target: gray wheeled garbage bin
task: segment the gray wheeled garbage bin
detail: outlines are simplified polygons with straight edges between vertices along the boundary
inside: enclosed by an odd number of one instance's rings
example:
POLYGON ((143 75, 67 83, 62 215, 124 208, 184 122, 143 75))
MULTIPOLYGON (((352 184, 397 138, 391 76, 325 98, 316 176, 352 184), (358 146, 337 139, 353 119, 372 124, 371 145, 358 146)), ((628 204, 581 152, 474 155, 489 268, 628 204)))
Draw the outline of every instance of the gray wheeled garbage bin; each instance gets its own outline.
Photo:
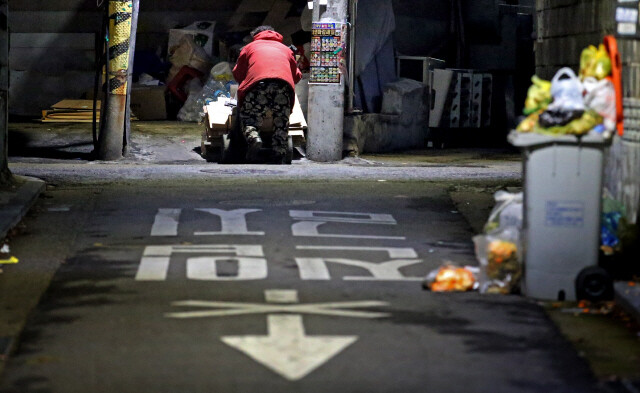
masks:
POLYGON ((597 269, 599 256, 604 152, 607 142, 599 135, 578 137, 570 135, 562 136, 548 136, 537 134, 512 132, 509 136, 510 143, 523 151, 524 210, 523 234, 524 264, 523 292, 529 297, 550 300, 576 300, 576 291, 584 290, 585 285, 590 292, 607 291, 608 283, 599 281, 606 281, 606 272, 597 269))

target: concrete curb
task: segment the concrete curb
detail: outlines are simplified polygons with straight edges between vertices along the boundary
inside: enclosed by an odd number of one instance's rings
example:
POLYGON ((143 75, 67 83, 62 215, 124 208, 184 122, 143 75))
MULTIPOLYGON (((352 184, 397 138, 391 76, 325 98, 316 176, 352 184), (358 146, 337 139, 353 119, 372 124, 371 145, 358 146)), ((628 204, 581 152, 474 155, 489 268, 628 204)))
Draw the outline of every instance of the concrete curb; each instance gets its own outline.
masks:
POLYGON ((12 195, 7 203, 0 203, 0 239, 4 239, 10 230, 16 226, 23 218, 36 201, 40 194, 45 190, 46 184, 44 181, 32 177, 16 176, 23 183, 15 190, 10 192, 12 195))
POLYGON ((616 303, 626 310, 630 314, 640 323, 640 285, 631 285, 627 282, 616 282, 614 285, 616 303))

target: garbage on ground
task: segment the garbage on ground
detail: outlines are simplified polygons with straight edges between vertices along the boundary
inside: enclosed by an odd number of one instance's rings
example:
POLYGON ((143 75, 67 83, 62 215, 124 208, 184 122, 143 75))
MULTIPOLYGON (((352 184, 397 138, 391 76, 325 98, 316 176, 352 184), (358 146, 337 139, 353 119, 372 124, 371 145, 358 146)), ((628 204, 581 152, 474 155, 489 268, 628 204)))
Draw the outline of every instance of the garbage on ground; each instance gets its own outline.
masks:
POLYGON ((615 84, 611 56, 616 56, 615 50, 611 55, 603 44, 598 47, 590 46, 583 51, 581 56, 579 77, 568 67, 560 69, 555 75, 552 81, 545 81, 536 76, 532 77, 532 85, 529 90, 523 113, 527 117, 515 128, 519 132, 531 132, 549 135, 584 135, 592 132, 602 134, 609 138, 621 120, 617 106, 617 93, 615 84))
POLYGON ((178 45, 171 48, 169 54, 169 59, 172 65, 167 78, 169 84, 185 65, 197 70, 204 74, 208 74, 214 64, 212 60, 202 47, 196 44, 193 38, 189 35, 184 35, 180 40, 178 45))
POLYGON ((165 96, 166 90, 166 86, 142 85, 135 84, 137 85, 132 86, 131 92, 130 103, 131 110, 139 120, 145 121, 156 120, 167 120, 167 110, 165 96))
POLYGON ((189 95, 184 105, 180 110, 178 114, 178 119, 187 122, 200 122, 204 117, 205 111, 204 107, 211 102, 216 101, 221 97, 226 98, 231 98, 231 86, 236 84, 231 75, 229 62, 222 62, 213 67, 204 86, 200 85, 199 79, 195 78, 190 81, 189 86, 189 95))
POLYGON ((472 267, 459 267, 449 263, 445 263, 444 265, 430 273, 425 280, 423 284, 425 289, 429 289, 434 292, 464 292, 477 289, 478 283, 475 275, 477 274, 477 269, 472 267))
POLYGON ((509 227, 503 230, 494 231, 488 234, 475 236, 473 239, 476 251, 476 255, 480 263, 480 269, 481 273, 479 278, 480 284, 479 288, 481 293, 490 293, 507 294, 516 292, 519 288, 520 280, 522 276, 522 269, 521 256, 519 244, 519 230, 513 227, 509 227))
POLYGON ((216 25, 216 21, 199 21, 193 23, 190 25, 181 29, 170 29, 169 31, 168 52, 171 53, 174 48, 181 43, 182 38, 186 37, 190 37, 192 41, 202 48, 207 55, 211 57, 213 53, 214 33, 216 25))

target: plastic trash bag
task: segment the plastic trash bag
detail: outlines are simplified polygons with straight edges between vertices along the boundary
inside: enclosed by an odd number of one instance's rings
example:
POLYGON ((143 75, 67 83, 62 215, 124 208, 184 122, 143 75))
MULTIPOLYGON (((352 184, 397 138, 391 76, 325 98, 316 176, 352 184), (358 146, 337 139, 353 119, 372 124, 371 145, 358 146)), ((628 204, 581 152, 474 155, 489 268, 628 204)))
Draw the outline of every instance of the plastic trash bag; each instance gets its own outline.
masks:
POLYGON ((582 78, 593 77, 599 80, 603 79, 610 75, 612 70, 612 65, 610 57, 604 45, 600 44, 597 48, 592 45, 586 48, 582 52, 580 62, 580 77, 582 78))
POLYGON ((475 245, 476 256, 480 264, 479 289, 481 293, 492 293, 507 294, 517 292, 520 286, 520 281, 522 277, 522 262, 520 243, 520 233, 518 229, 514 227, 509 227, 503 230, 491 232, 490 234, 474 236, 473 240, 475 245))
POLYGON ((579 119, 574 120, 567 124, 562 126, 556 126, 547 128, 543 127, 538 124, 535 125, 533 132, 548 135, 583 135, 588 133, 604 121, 602 117, 592 110, 586 110, 579 119))
POLYGON ((524 115, 530 115, 535 112, 545 109, 550 104, 552 99, 551 92, 551 82, 542 79, 534 75, 531 80, 532 84, 528 91, 527 97, 525 101, 525 107, 523 111, 524 115))
POLYGON ((423 285, 425 289, 429 289, 434 292, 463 292, 473 290, 478 288, 478 284, 476 276, 480 271, 476 268, 467 266, 463 267, 459 267, 453 264, 447 262, 437 269, 433 271, 427 276, 423 285))
POLYGON ((191 91, 187 100, 184 105, 180 110, 178 114, 178 119, 187 122, 200 122, 205 115, 204 108, 209 102, 216 101, 220 97, 225 97, 230 98, 230 94, 229 87, 219 80, 216 80, 214 76, 210 76, 206 83, 199 90, 191 91))
POLYGON ((616 127, 617 113, 615 88, 612 82, 608 79, 598 80, 592 77, 588 77, 583 82, 586 93, 584 100, 586 106, 600 115, 603 119, 603 123, 607 131, 614 131, 616 127))
POLYGON ((556 111, 576 111, 585 110, 585 106, 583 100, 583 88, 582 84, 571 68, 566 67, 559 70, 551 81, 551 94, 553 98, 553 102, 548 106, 547 110, 556 111))
POLYGON ((606 188, 603 193, 603 201, 601 221, 601 244, 604 246, 614 248, 618 247, 620 243, 619 231, 624 224, 624 222, 620 222, 626 214, 625 208, 623 204, 615 200, 608 190, 606 188))
POLYGON ((494 194, 494 197, 496 204, 492 211, 484 228, 484 233, 490 233, 497 230, 504 230, 511 227, 521 230, 522 228, 523 216, 523 193, 511 193, 504 191, 499 191, 494 194))
POLYGON ((232 70, 230 62, 220 62, 213 67, 210 72, 210 75, 216 80, 226 83, 233 80, 232 70))
POLYGON ((542 127, 546 128, 558 126, 563 126, 570 123, 572 121, 581 118, 584 113, 584 110, 547 110, 539 116, 538 124, 542 127))

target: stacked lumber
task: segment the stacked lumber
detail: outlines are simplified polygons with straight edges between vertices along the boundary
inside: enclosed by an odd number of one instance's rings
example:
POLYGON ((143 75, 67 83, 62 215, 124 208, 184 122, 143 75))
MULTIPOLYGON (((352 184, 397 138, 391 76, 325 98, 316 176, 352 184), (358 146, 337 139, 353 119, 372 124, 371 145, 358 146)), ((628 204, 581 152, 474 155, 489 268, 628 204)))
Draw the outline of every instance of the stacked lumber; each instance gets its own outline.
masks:
MULTIPOLYGON (((76 123, 88 123, 93 121, 93 100, 71 100, 67 99, 59 102, 52 106, 51 109, 42 111, 42 122, 53 122, 76 123)), ((97 101, 97 119, 100 120, 100 114, 101 102, 97 101)))
MULTIPOLYGON (((93 122, 93 100, 85 100, 65 99, 52 106, 51 109, 42 111, 42 117, 41 122, 60 123, 89 123, 93 122)), ((97 100, 97 121, 100 121, 101 101, 97 100)), ((132 113, 131 120, 138 120, 132 113)))
POLYGON ((295 104, 290 117, 289 134, 293 139, 294 146, 301 146, 305 144, 305 135, 304 133, 307 128, 307 124, 298 99, 296 94, 295 100, 295 104))

